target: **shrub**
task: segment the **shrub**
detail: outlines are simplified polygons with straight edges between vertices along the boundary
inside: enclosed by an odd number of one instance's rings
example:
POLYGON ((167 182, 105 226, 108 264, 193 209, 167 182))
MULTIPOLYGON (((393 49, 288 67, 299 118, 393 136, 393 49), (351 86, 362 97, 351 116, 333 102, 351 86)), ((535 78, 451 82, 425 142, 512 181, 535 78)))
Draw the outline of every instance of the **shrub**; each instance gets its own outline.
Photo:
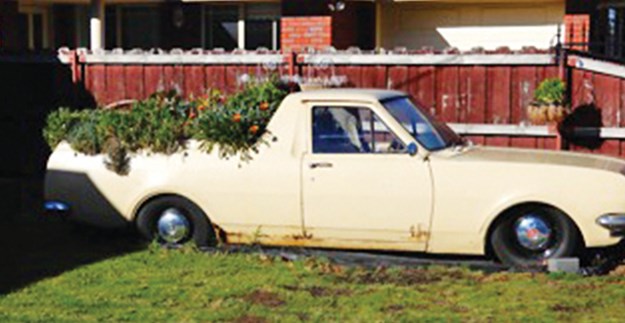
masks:
POLYGON ((279 88, 275 79, 268 82, 258 83, 254 82, 248 83, 242 91, 225 100, 211 100, 212 105, 206 110, 201 113, 195 122, 194 138, 202 142, 202 146, 209 152, 217 145, 222 157, 229 157, 240 153, 243 158, 250 158, 250 152, 257 151, 257 145, 264 142, 263 138, 268 123, 278 106, 287 93, 279 88))
POLYGON ((53 149, 63 140, 67 141, 74 150, 91 155, 104 153, 106 167, 123 175, 129 171, 129 153, 135 153, 142 150, 158 153, 171 154, 184 148, 186 140, 193 138, 201 142, 201 146, 209 152, 217 145, 223 158, 240 154, 242 159, 250 159, 250 152, 257 151, 257 145, 262 143, 267 124, 280 103, 287 93, 280 89, 276 78, 265 82, 249 82, 244 89, 228 98, 224 97, 219 91, 211 90, 204 97, 184 99, 172 91, 156 93, 145 100, 136 102, 127 110, 90 110, 72 111, 64 107, 48 115, 47 125, 43 133, 48 144, 53 149))
MULTIPOLYGON (((43 132, 44 138, 50 147, 54 149, 61 141, 66 140, 71 144, 75 139, 79 139, 84 136, 79 135, 89 132, 84 129, 91 116, 97 113, 97 111, 84 110, 82 111, 75 111, 65 108, 61 108, 49 114, 47 118, 47 124, 43 132)), ((77 147, 82 146, 93 146, 94 142, 90 145, 77 145, 77 147)))

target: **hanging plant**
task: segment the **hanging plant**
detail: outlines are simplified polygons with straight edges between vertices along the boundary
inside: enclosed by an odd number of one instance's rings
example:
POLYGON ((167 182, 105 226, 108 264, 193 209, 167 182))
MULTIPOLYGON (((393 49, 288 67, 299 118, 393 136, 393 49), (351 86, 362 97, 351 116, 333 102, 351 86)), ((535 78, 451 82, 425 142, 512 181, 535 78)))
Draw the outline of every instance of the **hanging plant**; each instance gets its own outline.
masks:
POLYGON ((534 124, 559 123, 565 118, 568 113, 568 108, 565 103, 564 100, 566 89, 566 84, 558 78, 549 78, 542 81, 536 89, 534 93, 534 99, 527 108, 527 116, 531 123, 534 124))

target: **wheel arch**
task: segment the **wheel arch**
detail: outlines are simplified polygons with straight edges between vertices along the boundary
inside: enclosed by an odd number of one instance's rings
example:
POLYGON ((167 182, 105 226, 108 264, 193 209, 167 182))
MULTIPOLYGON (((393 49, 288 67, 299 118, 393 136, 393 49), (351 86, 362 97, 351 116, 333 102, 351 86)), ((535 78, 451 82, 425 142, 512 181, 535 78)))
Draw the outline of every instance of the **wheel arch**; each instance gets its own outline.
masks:
POLYGON ((502 221, 508 217, 511 216, 517 211, 524 208, 533 207, 542 207, 551 209, 556 211, 573 223, 581 240, 580 241, 581 247, 585 247, 586 244, 584 236, 578 224, 570 215, 560 208, 549 203, 538 201, 524 201, 526 202, 521 202, 511 205, 499 212, 497 214, 488 224, 487 228, 483 237, 484 253, 489 259, 495 257, 493 247, 491 244, 490 238, 496 226, 502 221))
POLYGON ((144 207, 151 202, 158 199, 168 197, 174 197, 184 199, 198 207, 205 215, 208 221, 212 224, 211 218, 210 217, 206 210, 201 207, 199 203, 198 203, 193 199, 186 196, 182 194, 170 192, 156 192, 158 193, 153 193, 145 196, 136 203, 131 213, 131 220, 133 223, 137 221, 137 216, 144 207))

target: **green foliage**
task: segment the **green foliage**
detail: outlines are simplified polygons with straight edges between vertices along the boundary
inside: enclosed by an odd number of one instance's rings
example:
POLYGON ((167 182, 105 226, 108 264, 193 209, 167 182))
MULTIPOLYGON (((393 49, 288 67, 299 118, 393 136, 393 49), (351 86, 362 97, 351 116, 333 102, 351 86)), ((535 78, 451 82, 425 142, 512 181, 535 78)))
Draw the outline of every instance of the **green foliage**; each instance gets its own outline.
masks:
POLYGON ((120 174, 127 174, 130 168, 130 154, 143 150, 158 153, 171 154, 183 149, 187 139, 194 138, 202 142, 202 146, 210 152, 215 146, 219 147, 221 156, 227 157, 240 154, 243 159, 250 159, 250 152, 257 150, 256 146, 261 142, 268 122, 287 92, 279 89, 276 78, 265 82, 251 82, 240 92, 227 99, 218 91, 212 90, 205 97, 184 99, 172 91, 156 93, 145 100, 136 102, 129 110, 91 110, 71 111, 65 107, 53 112, 48 116, 44 137, 52 150, 62 141, 67 141, 74 150, 90 155, 106 153, 105 165, 110 169, 120 174))
POLYGON ((170 154, 176 152, 182 147, 182 143, 186 138, 184 127, 186 119, 186 114, 189 109, 189 103, 184 102, 176 96, 163 96, 159 94, 142 101, 137 102, 127 111, 118 111, 112 110, 101 112, 100 124, 106 138, 117 138, 122 147, 131 152, 136 152, 143 149, 154 152, 170 154))
MULTIPOLYGON (((47 125, 43 132, 44 138, 48 144, 52 149, 58 145, 61 141, 66 140, 73 142, 82 138, 88 137, 89 131, 93 124, 90 119, 99 112, 90 110, 75 111, 65 108, 61 108, 47 115, 47 125)), ((80 143, 75 145, 82 148, 85 153, 89 153, 90 151, 97 150, 97 142, 93 141, 88 144, 80 143), (91 149, 86 148, 91 147, 91 149)))
POLYGON ((263 137, 268 123, 280 103, 287 93, 279 88, 275 79, 268 82, 259 83, 255 82, 248 83, 244 89, 223 102, 216 102, 203 113, 200 113, 195 124, 194 138, 203 142, 203 147, 210 152, 217 144, 220 150, 220 155, 224 157, 232 156, 240 153, 243 158, 250 158, 250 151, 257 151, 257 144, 266 143, 263 137))
POLYGON ((558 78, 548 78, 541 82, 534 92, 534 98, 535 102, 539 104, 556 105, 560 105, 564 103, 564 97, 566 89, 566 85, 563 81, 558 78))

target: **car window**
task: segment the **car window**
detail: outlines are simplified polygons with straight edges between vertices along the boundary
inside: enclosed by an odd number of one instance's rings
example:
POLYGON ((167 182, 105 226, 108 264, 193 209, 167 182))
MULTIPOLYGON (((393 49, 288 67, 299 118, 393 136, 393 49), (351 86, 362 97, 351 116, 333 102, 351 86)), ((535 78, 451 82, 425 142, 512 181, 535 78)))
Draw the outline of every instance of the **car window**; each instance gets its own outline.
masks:
POLYGON ((313 153, 396 153, 405 151, 405 146, 397 137, 371 110, 366 108, 346 107, 314 107, 312 115, 312 126, 313 148, 313 153))
POLYGON ((424 110, 419 108, 407 97, 401 96, 383 100, 382 103, 389 113, 423 146, 428 150, 433 151, 439 150, 464 141, 444 123, 438 121, 424 110))

